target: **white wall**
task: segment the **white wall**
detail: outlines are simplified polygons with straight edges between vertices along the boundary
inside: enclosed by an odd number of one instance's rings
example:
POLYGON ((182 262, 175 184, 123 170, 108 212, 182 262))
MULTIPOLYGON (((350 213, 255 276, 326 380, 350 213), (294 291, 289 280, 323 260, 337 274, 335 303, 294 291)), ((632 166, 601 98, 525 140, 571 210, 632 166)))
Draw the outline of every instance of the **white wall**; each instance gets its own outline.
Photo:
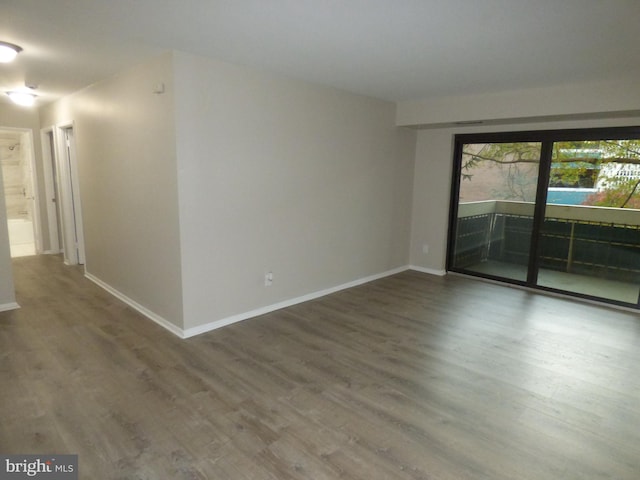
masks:
POLYGON ((396 128, 394 104, 181 53, 175 53, 176 77, 176 112, 185 328, 192 328, 384 272, 408 264, 408 253, 415 132, 396 128), (272 270, 275 279, 272 287, 264 287, 264 273, 272 270))
POLYGON ((41 109, 42 128, 73 121, 77 146, 88 274, 180 329, 188 330, 403 267, 408 265, 415 131, 396 128, 394 104, 173 51, 41 109), (275 277, 273 287, 264 287, 264 273, 271 270, 275 277), (164 96, 150 93, 160 81, 166 86, 164 96))
POLYGON ((425 129, 419 132, 416 150, 412 228, 410 257, 412 265, 443 273, 446 263, 446 249, 452 168, 453 164, 453 143, 455 134, 501 131, 512 131, 603 127, 640 125, 640 116, 635 118, 624 118, 581 121, 573 120, 550 122, 522 123, 487 126, 425 129), (426 255, 423 251, 423 244, 430 246, 426 255))
POLYGON ((86 253, 86 272, 176 327, 182 328, 182 305, 176 157, 174 118, 173 67, 171 54, 167 54, 85 89, 41 109, 41 124, 43 128, 73 121, 77 148, 86 253), (152 93, 158 83, 164 82, 166 92, 160 95, 152 93))
POLYGON ((575 119, 598 118, 611 118, 617 116, 640 116, 640 90, 637 78, 631 78, 614 81, 577 84, 569 84, 561 86, 510 91, 489 94, 434 98, 399 103, 397 113, 397 126, 440 126, 456 122, 483 121, 506 124, 510 123, 555 120, 571 117, 575 119))

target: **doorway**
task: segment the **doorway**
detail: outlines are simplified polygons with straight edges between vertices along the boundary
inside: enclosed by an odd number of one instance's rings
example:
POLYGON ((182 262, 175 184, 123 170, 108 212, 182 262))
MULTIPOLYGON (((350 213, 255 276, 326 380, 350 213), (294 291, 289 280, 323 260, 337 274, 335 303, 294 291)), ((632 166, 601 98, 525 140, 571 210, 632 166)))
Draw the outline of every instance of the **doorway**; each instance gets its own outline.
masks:
POLYGON ((85 261, 84 242, 80 196, 80 190, 76 147, 74 130, 72 125, 58 126, 58 133, 60 137, 61 152, 59 169, 64 180, 61 186, 64 193, 62 197, 64 241, 65 262, 73 265, 77 264, 84 265, 85 261))
POLYGON ((48 249, 45 253, 54 254, 61 253, 63 244, 62 235, 63 230, 61 221, 62 217, 60 209, 60 193, 56 148, 55 136, 53 127, 41 131, 41 138, 43 161, 44 184, 49 232, 48 249))
POLYGON ((49 243, 51 247, 52 253, 63 252, 64 262, 70 265, 85 264, 85 256, 77 156, 73 123, 68 123, 50 127, 42 130, 41 134, 43 154, 43 167, 45 179, 45 190, 47 197, 47 208, 49 224, 49 243))
POLYGON ((640 127, 624 128, 457 135, 455 141, 455 172, 451 203, 448 270, 514 284, 622 305, 640 308, 640 127))
POLYGON ((11 256, 16 257, 34 255, 41 251, 41 245, 39 215, 37 196, 37 189, 33 141, 30 130, 7 128, 0 128, 0 165, 2 170, 3 188, 6 206, 11 256))

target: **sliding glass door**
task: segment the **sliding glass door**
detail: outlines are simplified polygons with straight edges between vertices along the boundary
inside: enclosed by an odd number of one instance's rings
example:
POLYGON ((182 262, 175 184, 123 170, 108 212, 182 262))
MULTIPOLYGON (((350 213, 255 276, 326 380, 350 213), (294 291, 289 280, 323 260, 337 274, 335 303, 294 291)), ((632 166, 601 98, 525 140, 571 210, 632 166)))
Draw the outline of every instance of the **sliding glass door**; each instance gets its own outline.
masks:
POLYGON ((540 256, 538 278, 538 286, 626 303, 637 304, 640 290, 640 194, 637 190, 640 183, 640 140, 590 140, 590 141, 553 142, 553 152, 544 219, 540 233, 540 256))
POLYGON ((535 203, 540 164, 541 142, 509 142, 505 143, 462 143, 461 148, 461 166, 459 174, 456 221, 456 233, 453 249, 451 267, 494 277, 506 278, 521 282, 526 282, 529 262, 535 203))
POLYGON ((448 270, 625 305, 638 306, 640 290, 640 128, 524 132, 456 136, 455 146, 455 171, 451 205, 448 270))

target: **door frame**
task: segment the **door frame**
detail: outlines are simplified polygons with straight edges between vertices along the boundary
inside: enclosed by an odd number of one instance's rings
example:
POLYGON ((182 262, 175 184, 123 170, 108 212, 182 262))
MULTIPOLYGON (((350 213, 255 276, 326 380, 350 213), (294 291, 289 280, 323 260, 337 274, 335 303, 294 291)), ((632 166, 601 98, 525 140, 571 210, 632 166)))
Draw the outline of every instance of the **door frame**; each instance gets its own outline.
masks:
MULTIPOLYGON (((41 223, 41 216, 39 200, 39 187, 37 174, 33 133, 32 129, 12 127, 0 126, 0 131, 5 131, 15 133, 19 135, 21 148, 24 148, 24 143, 28 143, 29 153, 27 160, 29 164, 31 185, 32 188, 30 201, 32 202, 32 224, 34 239, 36 253, 42 253, 43 243, 41 223)), ((4 188, 1 188, 2 195, 5 195, 4 188)))
POLYGON ((49 219, 49 228, 52 251, 56 245, 63 254, 65 264, 70 265, 85 264, 84 231, 83 227, 79 178, 75 136, 75 126, 73 121, 59 123, 41 130, 45 177, 45 187, 47 191, 49 219), (62 245, 59 245, 57 231, 57 216, 59 211, 62 231, 62 245), (57 206, 51 200, 55 197, 54 182, 58 184, 58 193, 57 206), (56 169, 55 179, 51 167, 51 161, 55 161, 56 169), (53 143, 53 153, 48 137, 52 133, 53 143), (67 133, 71 134, 67 145, 67 133))
POLYGON ((62 252, 62 246, 58 236, 60 234, 58 225, 62 226, 61 221, 61 213, 59 209, 59 204, 60 200, 56 195, 56 190, 60 191, 59 180, 57 173, 58 168, 57 163, 55 127, 51 126, 40 130, 43 163, 44 185, 46 200, 49 237, 49 250, 42 253, 47 253, 56 254, 62 252), (55 176, 52 166, 56 161, 56 174, 55 176))
POLYGON ((546 291, 599 302, 640 309, 640 300, 635 304, 539 285, 537 276, 540 268, 540 241, 547 204, 547 196, 552 157, 553 144, 557 142, 629 138, 640 139, 640 126, 606 127, 571 129, 513 131, 509 132, 491 132, 454 135, 452 186, 450 193, 449 220, 446 263, 446 271, 484 278, 502 283, 516 285, 536 290, 546 291), (539 168, 537 181, 536 196, 527 269, 527 279, 523 281, 475 272, 454 266, 454 259, 460 187, 462 149, 464 144, 479 143, 512 143, 515 142, 541 142, 541 148, 539 168))

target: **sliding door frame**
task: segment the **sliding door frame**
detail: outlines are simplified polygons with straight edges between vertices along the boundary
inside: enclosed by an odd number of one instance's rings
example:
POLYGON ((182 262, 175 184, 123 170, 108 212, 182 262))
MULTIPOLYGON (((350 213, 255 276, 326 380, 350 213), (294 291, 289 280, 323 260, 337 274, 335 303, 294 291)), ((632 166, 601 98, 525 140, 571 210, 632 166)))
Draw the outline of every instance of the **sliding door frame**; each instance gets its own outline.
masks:
POLYGON ((589 295, 537 285, 537 278, 540 268, 541 234, 545 216, 546 204, 554 143, 572 141, 607 140, 640 139, 640 125, 631 127, 617 127, 601 128, 498 132, 463 134, 455 134, 454 139, 453 169, 450 201, 446 267, 447 271, 473 276, 515 285, 619 305, 629 307, 640 308, 640 300, 636 305, 589 295), (527 270, 527 279, 524 281, 477 272, 453 265, 455 250, 462 165, 463 148, 465 144, 519 143, 522 142, 534 142, 541 143, 541 147, 534 213, 527 270))

